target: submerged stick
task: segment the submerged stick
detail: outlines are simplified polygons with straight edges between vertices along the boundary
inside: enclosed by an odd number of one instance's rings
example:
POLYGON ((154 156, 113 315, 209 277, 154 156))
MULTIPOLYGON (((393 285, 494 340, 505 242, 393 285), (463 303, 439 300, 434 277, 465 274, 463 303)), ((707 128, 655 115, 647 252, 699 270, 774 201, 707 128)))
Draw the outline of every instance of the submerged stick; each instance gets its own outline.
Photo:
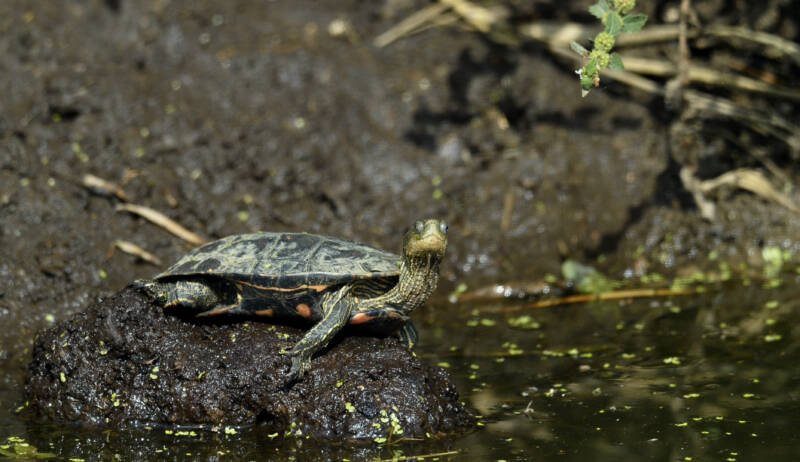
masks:
POLYGON ((452 450, 450 451, 410 456, 403 456, 390 459, 381 459, 381 462, 385 462, 406 461, 441 457, 459 454, 461 450, 452 450))
POLYGON ((195 245, 201 245, 209 242, 209 240, 187 229, 175 221, 163 214, 151 208, 134 204, 117 204, 116 211, 126 211, 141 216, 154 224, 163 228, 180 238, 195 245))
POLYGON ((632 298, 644 298, 686 295, 694 294, 698 292, 696 289, 631 289, 606 292, 595 294, 580 294, 529 303, 503 308, 500 312, 514 312, 523 310, 544 308, 562 305, 592 302, 597 301, 618 300, 632 298))

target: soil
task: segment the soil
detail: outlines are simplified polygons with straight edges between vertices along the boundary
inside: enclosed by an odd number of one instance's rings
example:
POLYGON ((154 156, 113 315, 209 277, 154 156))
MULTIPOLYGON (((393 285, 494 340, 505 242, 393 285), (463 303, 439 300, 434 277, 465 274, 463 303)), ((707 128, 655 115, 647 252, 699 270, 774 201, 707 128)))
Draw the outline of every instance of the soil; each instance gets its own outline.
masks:
MULTIPOLYGON (((19 400, 35 332, 72 318, 56 330, 99 322, 111 300, 122 300, 123 313, 143 303, 117 292, 134 279, 152 277, 192 246, 135 215, 114 211, 119 199, 83 187, 80 178, 89 173, 121 185, 130 201, 154 208, 208 238, 260 230, 312 232, 348 238, 399 253, 402 231, 420 217, 439 216, 452 225, 439 297, 463 282, 472 287, 492 282, 534 281, 558 270, 564 257, 586 262, 617 278, 643 259, 650 271, 668 273, 710 264, 711 251, 732 265, 759 263, 762 248, 771 244, 796 254, 800 216, 747 192, 723 190, 718 198, 718 220, 704 221, 679 183, 676 153, 669 150, 670 113, 661 99, 630 92, 612 82, 580 99, 573 66, 556 60, 540 45, 509 48, 489 43, 477 33, 456 27, 437 27, 378 49, 370 41, 426 3, 402 0, 383 2, 221 2, 96 0, 61 4, 42 0, 8 0, 0 6, 0 128, 0 323, 0 390, 19 400), (130 241, 161 258, 160 267, 114 249, 115 240, 130 241), (99 298, 106 301, 73 319, 99 298)), ((746 152, 762 139, 737 138, 736 127, 704 135, 702 175, 710 177, 737 166, 759 166, 746 152)), ((113 411, 104 389, 92 399, 104 407, 72 409, 66 401, 46 412, 65 421, 83 415, 91 420, 138 421, 144 408, 157 411, 158 421, 170 421, 179 403, 159 409, 143 402, 113 411)), ((726 2, 702 2, 701 21, 754 22, 777 34, 792 30, 791 13, 761 18, 729 7, 726 2)), ((198 372, 166 361, 159 382, 149 381, 147 348, 127 366, 155 399, 174 374, 198 372)), ((259 420, 260 395, 239 408, 219 402, 185 411, 208 423, 219 409, 232 410, 225 422, 251 423, 259 420)), ((544 16, 566 21, 587 8, 583 2, 562 6, 539 1, 536 8, 513 3, 523 17, 544 16)), ((33 378, 50 377, 41 386, 54 398, 82 380, 70 375, 62 389, 50 371, 34 371, 33 378)), ((76 358, 97 353, 97 342, 84 343, 75 331, 76 358)), ((641 6, 654 20, 665 21, 671 8, 654 5, 641 6)), ((133 320, 160 329, 182 321, 152 317, 133 320)), ((360 351, 377 341, 364 338, 340 343, 360 351)), ((263 341, 265 327, 252 325, 241 332, 263 341)), ((277 386, 251 365, 249 371, 271 391, 277 386)), ((86 381, 92 369, 77 361, 64 374, 80 371, 86 381)), ((364 430, 337 423, 330 428, 352 436, 364 430)), ((232 326, 202 326, 190 332, 212 331, 230 333, 232 326)), ((777 158, 792 176, 791 157, 777 158)), ((94 336, 116 343, 106 328, 94 336)), ((774 109, 785 114, 794 111, 781 101, 774 109)), ((290 408, 273 414, 287 419, 294 415, 290 408)), ((225 400, 202 394, 202 400, 225 400)))
POLYGON ((164 315, 164 311, 132 288, 124 291, 37 335, 26 388, 33 411, 59 422, 79 422, 116 427, 156 425, 169 426, 199 426, 224 432, 228 427, 261 424, 267 432, 277 432, 331 439, 426 438, 471 428, 476 423, 473 414, 462 403, 446 370, 425 365, 396 339, 346 335, 314 359, 312 370, 297 382, 288 382, 289 356, 284 354, 302 337, 303 330, 257 322, 225 321, 205 322, 164 315))

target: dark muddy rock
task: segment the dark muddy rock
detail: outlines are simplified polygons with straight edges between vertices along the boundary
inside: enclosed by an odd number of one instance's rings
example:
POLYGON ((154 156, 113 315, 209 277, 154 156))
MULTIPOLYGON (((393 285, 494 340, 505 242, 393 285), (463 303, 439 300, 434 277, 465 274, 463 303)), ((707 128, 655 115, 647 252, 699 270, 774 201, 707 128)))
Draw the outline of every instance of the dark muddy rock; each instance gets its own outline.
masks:
POLYGON ((217 427, 263 424, 271 431, 284 431, 324 438, 353 439, 388 437, 423 437, 466 429, 474 423, 473 413, 462 404, 446 370, 425 365, 394 338, 347 336, 314 359, 312 370, 300 381, 287 387, 288 356, 281 353, 291 348, 304 332, 294 328, 238 319, 203 323, 166 315, 135 290, 127 289, 38 334, 27 381, 27 393, 32 409, 53 420, 107 425, 120 427, 149 424, 217 427))

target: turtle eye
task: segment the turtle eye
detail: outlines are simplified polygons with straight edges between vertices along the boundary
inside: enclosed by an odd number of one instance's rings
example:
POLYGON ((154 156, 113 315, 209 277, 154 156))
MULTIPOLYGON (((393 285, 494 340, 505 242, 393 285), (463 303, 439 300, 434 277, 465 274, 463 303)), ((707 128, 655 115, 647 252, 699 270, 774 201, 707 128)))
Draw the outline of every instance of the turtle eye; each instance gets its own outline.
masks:
POLYGON ((439 223, 439 228, 442 233, 446 235, 448 230, 448 224, 443 221, 439 223))
POLYGON ((423 232, 424 228, 424 223, 421 221, 416 221, 414 226, 416 231, 421 234, 423 232))

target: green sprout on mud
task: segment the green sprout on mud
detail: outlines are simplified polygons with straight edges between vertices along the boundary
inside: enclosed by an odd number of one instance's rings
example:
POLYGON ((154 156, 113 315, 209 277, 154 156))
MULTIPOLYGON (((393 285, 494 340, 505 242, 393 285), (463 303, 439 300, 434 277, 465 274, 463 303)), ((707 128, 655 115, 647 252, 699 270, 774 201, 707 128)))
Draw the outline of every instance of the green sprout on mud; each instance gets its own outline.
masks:
POLYGON ((594 40, 594 48, 590 51, 574 41, 570 44, 571 49, 587 60, 583 68, 577 71, 581 82, 582 96, 586 96, 593 87, 599 86, 601 70, 607 68, 614 70, 624 70, 623 64, 619 55, 611 52, 617 36, 623 32, 637 32, 644 26, 647 20, 647 16, 642 14, 628 14, 635 6, 635 0, 600 0, 588 9, 591 14, 601 20, 606 29, 602 32, 598 33, 594 40))

